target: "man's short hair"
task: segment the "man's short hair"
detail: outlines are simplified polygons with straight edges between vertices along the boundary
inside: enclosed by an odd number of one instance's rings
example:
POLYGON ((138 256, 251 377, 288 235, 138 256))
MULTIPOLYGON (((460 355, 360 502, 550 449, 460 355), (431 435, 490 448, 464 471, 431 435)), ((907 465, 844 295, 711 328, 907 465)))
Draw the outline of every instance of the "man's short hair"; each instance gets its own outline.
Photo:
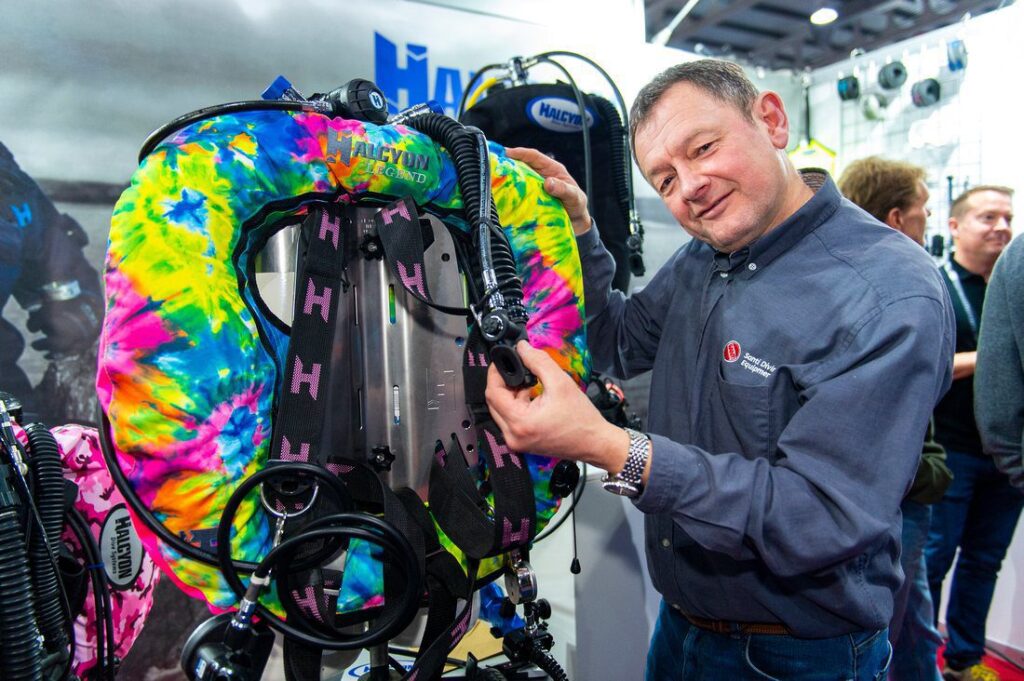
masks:
POLYGON ((749 120, 753 120, 752 109, 759 92, 738 64, 716 59, 703 59, 674 65, 660 73, 638 93, 630 112, 629 131, 631 148, 635 149, 634 143, 636 132, 648 119, 653 108, 669 88, 679 83, 689 83, 719 100, 732 105, 749 120))
POLYGON ((977 185, 966 190, 957 197, 953 202, 950 208, 950 217, 958 219, 962 218, 968 207, 967 204, 969 198, 975 194, 985 191, 992 191, 1000 193, 1012 198, 1014 193, 1013 189, 1005 186, 995 185, 977 185))
POLYGON ((838 181, 838 188, 844 196, 880 221, 884 223, 891 209, 907 210, 918 196, 919 184, 925 180, 926 174, 925 170, 919 166, 904 162, 885 159, 877 156, 872 156, 853 161, 844 171, 838 181))

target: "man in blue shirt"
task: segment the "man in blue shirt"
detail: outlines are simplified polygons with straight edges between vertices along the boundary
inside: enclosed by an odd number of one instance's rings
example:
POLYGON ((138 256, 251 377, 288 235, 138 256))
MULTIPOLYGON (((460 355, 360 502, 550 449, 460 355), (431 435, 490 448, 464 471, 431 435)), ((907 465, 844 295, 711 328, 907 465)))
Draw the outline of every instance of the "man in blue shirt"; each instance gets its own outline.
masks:
POLYGON ((614 265, 597 238, 581 190, 558 163, 530 150, 509 150, 546 176, 545 189, 565 203, 576 233, 584 272, 589 344, 597 370, 624 378, 651 370, 650 435, 628 432, 604 421, 573 382, 542 352, 520 343, 521 356, 543 385, 543 393, 508 390, 494 370, 489 376, 488 403, 511 448, 588 462, 607 471, 605 488, 631 497, 645 515, 649 570, 664 600, 648 657, 647 679, 883 678, 890 653, 885 631, 902 574, 899 568, 900 502, 911 484, 931 410, 950 383, 953 336, 953 312, 937 270, 922 249, 843 199, 825 172, 798 173, 787 158, 788 118, 778 94, 757 91, 735 64, 705 59, 670 68, 642 90, 632 109, 631 133, 639 168, 693 240, 682 247, 641 291, 627 298, 609 288, 614 265))

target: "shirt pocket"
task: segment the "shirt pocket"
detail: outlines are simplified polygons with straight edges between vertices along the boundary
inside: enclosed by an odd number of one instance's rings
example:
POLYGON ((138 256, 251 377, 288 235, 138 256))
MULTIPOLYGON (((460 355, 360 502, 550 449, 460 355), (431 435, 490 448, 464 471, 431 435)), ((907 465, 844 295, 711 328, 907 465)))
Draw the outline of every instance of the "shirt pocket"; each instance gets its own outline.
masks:
POLYGON ((720 447, 716 447, 717 452, 734 451, 749 459, 762 458, 772 458, 771 433, 772 421, 771 398, 772 384, 750 385, 733 383, 726 380, 719 375, 716 382, 718 404, 712 404, 710 413, 715 421, 713 425, 715 435, 720 447))

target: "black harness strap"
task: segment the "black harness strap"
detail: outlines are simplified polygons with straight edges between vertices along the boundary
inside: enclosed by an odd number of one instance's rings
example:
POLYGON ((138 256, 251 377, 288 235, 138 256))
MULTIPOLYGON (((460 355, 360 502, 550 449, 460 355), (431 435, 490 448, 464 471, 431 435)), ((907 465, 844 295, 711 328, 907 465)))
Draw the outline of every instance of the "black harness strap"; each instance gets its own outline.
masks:
POLYGON ((313 207, 303 225, 303 233, 308 235, 308 246, 296 279, 294 312, 283 382, 281 387, 270 458, 308 463, 319 457, 321 453, 312 449, 318 443, 328 400, 327 391, 337 316, 337 306, 345 264, 345 236, 352 228, 351 221, 338 205, 313 207))
MULTIPOLYGON (((484 400, 484 389, 486 384, 487 350, 479 333, 474 329, 465 346, 463 376, 467 400, 483 438, 479 444, 489 455, 491 486, 494 491, 495 508, 494 521, 490 519, 487 503, 480 494, 468 471, 461 444, 454 438, 446 451, 442 445, 436 449, 430 482, 430 504, 442 528, 466 554, 479 559, 530 543, 536 532, 536 518, 532 479, 523 458, 506 446, 500 432, 491 419, 484 400)), ((444 311, 456 311, 432 303, 425 276, 423 239, 414 202, 407 197, 393 202, 378 212, 375 218, 378 235, 394 275, 408 292, 424 303, 444 311)))
POLYGON ((410 197, 404 197, 393 202, 382 209, 374 216, 378 236, 384 251, 386 259, 395 278, 402 283, 403 288, 417 299, 427 305, 442 312, 459 316, 467 316, 471 313, 467 308, 442 305, 434 302, 428 289, 424 259, 425 245, 419 222, 417 207, 410 197))
POLYGON ((528 545, 536 534, 536 506, 531 475, 524 458, 507 447, 499 429, 490 417, 484 397, 487 366, 486 348, 478 332, 475 328, 470 334, 465 347, 463 368, 464 391, 480 437, 476 443, 488 463, 489 483, 494 499, 493 519, 486 500, 478 489, 469 471, 461 443, 454 437, 446 450, 439 442, 431 471, 429 495, 431 508, 440 526, 466 554, 478 559, 503 553, 511 549, 528 545))

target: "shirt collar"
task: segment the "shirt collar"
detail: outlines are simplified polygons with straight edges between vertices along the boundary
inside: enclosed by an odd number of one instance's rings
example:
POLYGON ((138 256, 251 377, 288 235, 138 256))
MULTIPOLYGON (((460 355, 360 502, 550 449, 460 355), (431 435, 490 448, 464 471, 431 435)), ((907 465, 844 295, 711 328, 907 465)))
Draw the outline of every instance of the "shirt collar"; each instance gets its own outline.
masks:
POLYGON ((970 271, 965 268, 952 257, 952 254, 947 261, 954 269, 959 279, 963 281, 975 278, 984 282, 984 278, 979 274, 970 271))
POLYGON ((732 254, 715 252, 715 263, 717 269, 729 271, 747 262, 746 268, 742 270, 742 276, 750 277, 816 229, 835 213, 841 201, 841 196, 834 182, 825 170, 817 169, 807 169, 800 171, 803 182, 814 191, 814 195, 792 215, 766 234, 732 254))

